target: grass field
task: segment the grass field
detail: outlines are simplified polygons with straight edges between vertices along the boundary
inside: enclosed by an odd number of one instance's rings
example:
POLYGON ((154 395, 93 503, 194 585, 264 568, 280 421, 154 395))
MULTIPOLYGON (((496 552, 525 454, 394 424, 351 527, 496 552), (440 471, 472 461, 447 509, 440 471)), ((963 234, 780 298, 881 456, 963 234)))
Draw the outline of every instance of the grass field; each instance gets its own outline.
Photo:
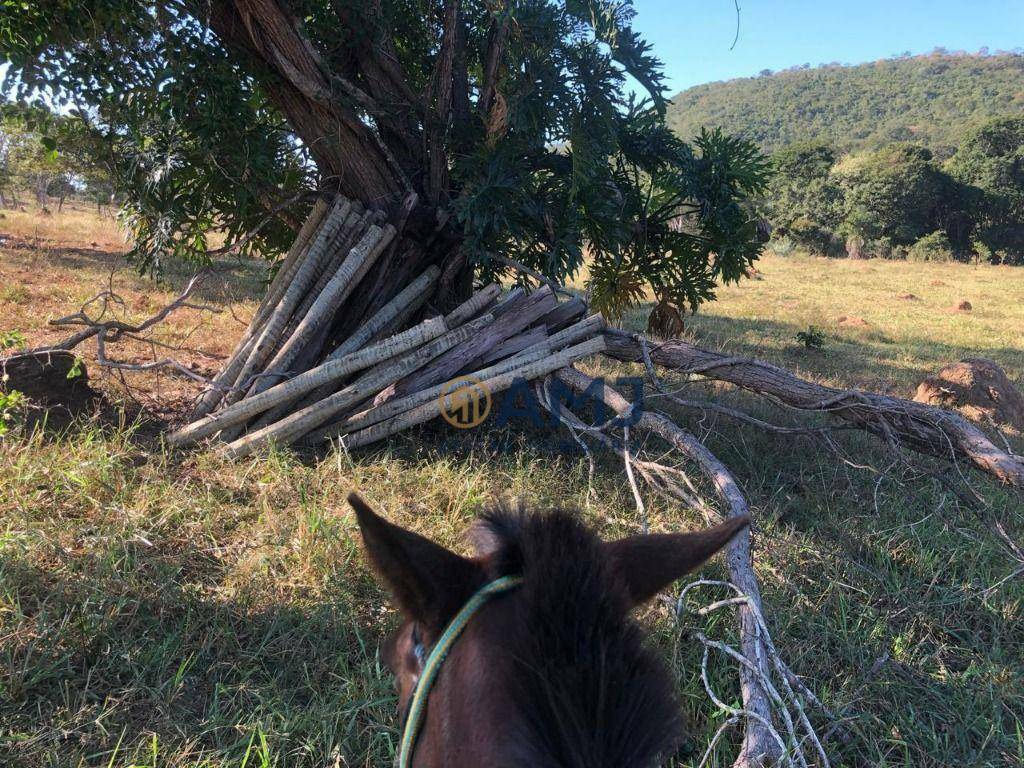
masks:
MULTIPOLYGON (((641 525, 618 461, 599 457, 591 488, 586 457, 566 448, 565 436, 541 430, 480 429, 455 434, 434 425, 366 452, 300 456, 284 452, 232 464, 205 452, 173 454, 161 448, 158 425, 90 365, 92 381, 123 407, 78 422, 64 433, 11 434, 0 440, 0 765, 39 768, 378 766, 390 764, 398 734, 391 681, 377 658, 377 642, 396 618, 367 570, 344 495, 357 488, 394 520, 460 549, 463 531, 483 504, 496 497, 521 497, 533 504, 575 506, 608 537, 636 531, 641 525)), ((878 475, 890 460, 870 438, 840 436, 849 463, 842 463, 812 442, 674 414, 703 437, 740 478, 756 516, 755 558, 773 636, 791 666, 843 720, 841 730, 814 716, 837 766, 1016 766, 1024 763, 1024 578, 1002 581, 1016 566, 985 527, 938 483, 901 469, 878 475)), ((760 278, 721 291, 719 300, 688 321, 687 333, 704 345, 767 358, 821 381, 911 395, 922 375, 965 355, 991 356, 1017 381, 1024 379, 1024 269, 768 257, 760 263, 760 278), (826 334, 823 350, 805 350, 793 336, 813 324, 826 334), (949 311, 961 298, 972 302, 972 312, 949 311)), ((0 222, 0 332, 18 330, 30 346, 58 338, 46 318, 68 314, 112 280, 129 317, 140 318, 173 297, 186 275, 175 271, 159 286, 124 269, 116 227, 82 210, 46 217, 8 211, 0 222)), ((159 341, 189 348, 179 355, 199 371, 215 371, 255 305, 262 274, 257 265, 234 264, 202 296, 221 313, 183 312, 160 330, 159 341)), ((671 765, 694 766, 721 718, 702 691, 695 629, 729 640, 732 622, 688 616, 680 629, 663 605, 652 605, 640 617, 671 664, 692 736, 671 765)), ((167 375, 134 381, 138 400, 172 419, 195 390, 167 375)), ((1019 498, 974 476, 972 482, 1013 536, 1024 539, 1024 515, 1019 498)), ((664 502, 645 489, 650 527, 669 531, 702 524, 699 513, 664 502)), ((741 394, 700 385, 716 396, 782 422, 789 416, 741 394)), ((720 660, 713 664, 712 682, 735 702, 735 670, 720 660)), ((139 344, 122 354, 143 362, 156 348, 139 344)), ((601 363, 593 371, 636 374, 635 369, 601 363)), ((729 765, 735 739, 711 763, 729 765)), ((725 569, 716 562, 706 572, 721 577, 725 569)))

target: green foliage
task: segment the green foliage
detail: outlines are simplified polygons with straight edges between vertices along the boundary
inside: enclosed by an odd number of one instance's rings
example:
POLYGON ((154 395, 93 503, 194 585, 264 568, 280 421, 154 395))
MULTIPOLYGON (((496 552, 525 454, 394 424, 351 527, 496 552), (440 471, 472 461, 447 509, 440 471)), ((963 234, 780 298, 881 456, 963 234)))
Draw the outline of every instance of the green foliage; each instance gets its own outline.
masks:
POLYGON ((69 381, 80 377, 83 373, 83 361, 81 357, 76 356, 72 365, 65 376, 69 381))
POLYGON ((772 225, 774 236, 788 240, 810 252, 825 255, 835 255, 842 247, 835 233, 843 218, 843 192, 832 173, 837 157, 834 149, 823 143, 809 142, 795 145, 777 153, 772 158, 775 173, 764 196, 762 212, 772 225))
POLYGON ((945 194, 945 177, 933 162, 931 151, 914 145, 899 144, 892 145, 869 156, 853 170, 840 176, 845 194, 844 219, 849 231, 870 240, 886 239, 897 245, 908 245, 934 229, 934 223, 938 221, 945 194))
POLYGON ((16 197, 19 191, 32 190, 41 198, 46 194, 62 197, 74 192, 77 186, 85 186, 86 180, 102 176, 105 170, 94 160, 89 151, 89 139, 81 121, 75 117, 58 115, 45 108, 0 103, 0 189, 16 197))
POLYGON ((665 131, 645 133, 654 117, 650 112, 634 117, 633 132, 625 134, 627 142, 609 166, 610 171, 600 185, 590 187, 579 199, 587 208, 581 222, 590 253, 590 288, 593 307, 614 318, 643 300, 648 289, 661 301, 694 309, 713 296, 716 282, 736 282, 762 249, 744 198, 763 189, 767 173, 766 161, 752 145, 715 131, 703 131, 694 142, 695 151, 665 131))
POLYGON ((973 255, 998 263, 1024 263, 1024 119, 997 119, 969 134, 953 159, 941 166, 927 148, 903 143, 892 144, 876 152, 838 159, 836 151, 822 144, 799 144, 773 155, 776 173, 759 207, 779 241, 816 254, 908 258, 931 261, 969 258, 973 255))
POLYGON ((820 350, 824 348, 826 336, 822 331, 811 325, 804 331, 800 331, 795 334, 796 340, 809 350, 820 350))
MULTIPOLYGON (((717 131, 699 132, 690 144, 673 135, 663 120, 666 103, 661 64, 631 27, 635 12, 628 0, 516 0, 507 4, 470 0, 460 5, 466 36, 463 54, 467 102, 481 93, 490 41, 498 28, 508 28, 497 71, 495 108, 483 114, 467 103, 442 138, 451 185, 439 198, 449 199, 463 234, 463 250, 487 278, 500 270, 491 255, 508 255, 558 280, 575 274, 589 255, 595 304, 614 316, 651 293, 691 308, 712 297, 716 282, 737 280, 762 248, 746 200, 767 182, 768 166, 754 145, 717 131), (628 96, 627 76, 648 90, 645 102, 628 96)), ((59 2, 33 8, 0 27, 0 52, 12 61, 7 85, 20 99, 84 104, 93 123, 110 141, 116 184, 127 200, 123 220, 136 241, 133 254, 140 265, 158 268, 164 258, 203 259, 208 253, 207 232, 223 225, 229 244, 264 218, 267 205, 318 185, 336 185, 337 169, 314 168, 317 156, 300 138, 303 127, 286 123, 278 110, 280 86, 256 58, 224 45, 206 25, 211 13, 234 12, 230 3, 140 3, 127 0, 90 0, 86 25, 79 3, 59 2)), ((358 0, 306 0, 291 4, 326 70, 336 73, 360 72, 352 63, 374 35, 389 37, 409 92, 429 96, 404 107, 417 124, 435 92, 445 2, 382 2, 380 27, 358 0)), ((248 254, 271 254, 287 245, 288 231, 271 227, 246 244, 248 254)), ((422 160, 396 140, 397 155, 413 165, 409 175, 415 187, 427 173, 422 160)), ((364 115, 383 145, 394 140, 394 134, 364 115)))
POLYGON ((27 404, 27 400, 23 394, 16 390, 5 391, 0 388, 0 436, 5 435, 17 422, 24 411, 27 404))
POLYGON ((928 147, 940 157, 949 156, 959 142, 962 129, 1000 115, 1020 115, 1024 109, 1024 56, 1018 53, 991 55, 951 55, 936 51, 930 55, 889 59, 853 66, 830 64, 814 68, 797 68, 764 76, 705 84, 687 90, 674 97, 668 111, 669 125, 683 138, 695 135, 701 126, 714 125, 754 141, 763 149, 771 153, 802 141, 826 142, 844 152, 859 152, 879 149, 894 142, 912 141, 928 147))
POLYGON ((26 340, 24 334, 17 330, 0 331, 0 351, 4 351, 24 347, 26 340))
MULTIPOLYGON (((294 193, 309 180, 304 153, 284 129, 280 117, 254 81, 197 17, 181 5, 140 3, 133 0, 91 0, 86 7, 76 2, 22 3, 5 0, 6 19, 0 25, 0 54, 10 62, 3 87, 21 103, 48 104, 71 110, 90 128, 96 154, 106 157, 114 185, 125 198, 124 221, 136 242, 130 255, 140 268, 157 270, 165 257, 204 261, 209 248, 206 236, 214 229, 224 227, 229 242, 264 220, 266 201, 276 202, 294 193)), ((267 227, 242 250, 248 253, 270 252, 287 247, 291 233, 279 224, 267 227)))
POLYGON ((973 217, 978 223, 977 239, 991 261, 1007 263, 1024 263, 1024 117, 993 120, 970 132, 947 165, 950 174, 963 184, 968 185, 974 190, 969 203, 973 217))
POLYGON ((909 261, 928 262, 952 262, 956 259, 953 247, 945 232, 935 231, 917 240, 906 252, 906 257, 909 261))

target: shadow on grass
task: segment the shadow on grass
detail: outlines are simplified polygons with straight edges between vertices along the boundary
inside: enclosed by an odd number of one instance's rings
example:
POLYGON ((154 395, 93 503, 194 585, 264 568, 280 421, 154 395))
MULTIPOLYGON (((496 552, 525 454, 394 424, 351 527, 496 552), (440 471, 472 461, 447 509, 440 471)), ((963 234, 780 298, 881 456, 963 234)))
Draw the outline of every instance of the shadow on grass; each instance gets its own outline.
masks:
MULTIPOLYGON (((257 750, 265 735, 270 761, 282 766, 385 765, 392 754, 397 720, 388 674, 376 663, 375 650, 384 632, 383 595, 362 566, 350 528, 320 520, 316 537, 298 537, 265 524, 252 531, 237 514, 262 515, 256 498, 221 482, 208 508, 226 507, 232 534, 152 545, 123 530, 119 515, 105 528, 84 521, 73 546, 0 546, 0 572, 11 630, 0 641, 2 679, 0 757, 15 765, 107 765, 120 739, 118 765, 149 764, 152 739, 159 743, 160 765, 238 768, 253 736, 257 750)), ((742 481, 757 518, 755 554, 772 632, 787 661, 843 719, 851 739, 828 741, 836 765, 997 765, 1021 753, 1024 694, 1016 683, 1024 673, 1024 629, 1016 618, 1022 598, 1020 582, 1011 582, 987 599, 978 594, 1012 567, 1008 559, 942 489, 894 477, 879 486, 875 474, 846 467, 805 439, 767 435, 742 426, 691 424, 742 481)), ((558 505, 557 490, 529 475, 531 465, 568 467, 565 433, 518 427, 457 431, 437 422, 347 458, 331 456, 328 463, 354 467, 381 462, 398 472, 439 461, 488 467, 503 494, 516 473, 534 505, 558 505)), ((717 726, 696 674, 700 647, 655 607, 643 616, 678 676, 684 707, 695 723, 694 756, 717 726), (670 656, 674 637, 680 655, 670 656)), ((604 535, 621 535, 619 519, 637 525, 618 458, 597 452, 595 488, 603 498, 599 520, 604 535)), ((869 437, 852 434, 844 443, 863 463, 884 466, 885 455, 869 437)), ((660 504, 645 487, 645 496, 666 527, 679 527, 681 509, 660 504)), ((294 466, 273 458, 241 469, 244 476, 293 471, 294 466)), ((184 455, 165 469, 172 487, 199 468, 184 455)), ((735 697, 735 671, 723 662, 712 671, 718 688, 735 697)), ((1006 521, 1015 536, 1022 532, 1020 508, 1006 508, 1006 521)), ((822 733, 831 724, 812 714, 822 733)), ((718 630, 732 631, 726 616, 718 630)))
MULTIPOLYGON (((10 236, 5 242, 5 249, 33 254, 50 265, 72 272, 90 270, 106 273, 117 272, 128 273, 134 278, 156 287, 172 290, 181 290, 200 266, 176 260, 168 263, 157 279, 138 272, 125 258, 125 252, 85 247, 69 247, 45 243, 35 244, 31 241, 10 236)), ((257 301, 262 298, 265 290, 266 264, 257 260, 226 257, 215 262, 216 275, 199 286, 193 295, 198 299, 211 302, 257 301)), ((98 284, 94 287, 98 293, 107 286, 98 284)))
POLYGON ((137 542, 124 542, 101 555, 66 555, 44 568, 12 554, 0 555, 0 576, 17 630, 0 641, 3 695, 0 699, 0 763, 13 766, 146 765, 243 765, 248 750, 250 764, 302 766, 386 764, 394 739, 394 701, 389 674, 375 661, 380 616, 367 607, 380 597, 358 577, 312 602, 296 596, 274 602, 258 589, 226 599, 217 587, 222 567, 215 551, 151 552, 137 542))

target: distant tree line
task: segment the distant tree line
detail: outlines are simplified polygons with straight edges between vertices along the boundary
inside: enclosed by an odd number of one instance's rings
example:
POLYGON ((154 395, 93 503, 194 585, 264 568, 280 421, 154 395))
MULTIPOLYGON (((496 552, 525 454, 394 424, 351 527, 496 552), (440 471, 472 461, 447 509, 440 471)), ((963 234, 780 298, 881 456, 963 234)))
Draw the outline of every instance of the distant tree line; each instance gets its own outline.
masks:
POLYGON ((845 153, 880 149, 894 142, 911 142, 929 147, 936 156, 945 159, 955 151, 963 131, 994 117, 1024 115, 1024 56, 1020 51, 968 54, 937 49, 928 55, 900 57, 852 66, 831 63, 812 68, 804 65, 776 73, 765 70, 760 76, 699 85, 674 96, 668 110, 667 123, 683 139, 696 135, 703 126, 721 126, 727 133, 752 140, 769 153, 800 141, 822 141, 845 153))
POLYGON ((908 143, 894 143, 872 152, 842 157, 834 146, 821 142, 797 143, 773 154, 775 174, 758 208, 771 227, 773 247, 779 253, 796 247, 820 255, 893 258, 927 261, 978 260, 1006 264, 1024 264, 1024 117, 993 119, 968 132, 952 156, 942 162, 926 147, 908 143))
POLYGON ((114 203, 114 187, 111 179, 110 142, 92 128, 86 120, 75 114, 62 115, 45 108, 6 103, 0 105, 0 207, 22 207, 28 199, 41 208, 48 208, 51 204, 60 209, 68 197, 87 200, 101 207, 114 203))

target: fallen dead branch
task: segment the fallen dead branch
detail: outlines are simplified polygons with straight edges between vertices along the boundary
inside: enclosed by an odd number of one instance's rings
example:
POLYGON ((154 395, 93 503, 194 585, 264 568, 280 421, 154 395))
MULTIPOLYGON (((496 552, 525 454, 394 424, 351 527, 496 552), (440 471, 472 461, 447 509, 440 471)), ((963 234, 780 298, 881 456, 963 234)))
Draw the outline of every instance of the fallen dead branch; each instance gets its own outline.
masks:
POLYGON ((98 364, 104 369, 135 372, 141 372, 162 369, 172 370, 189 379, 205 386, 214 386, 213 382, 202 376, 172 357, 158 359, 145 363, 131 363, 111 358, 107 353, 107 344, 127 340, 133 340, 153 345, 154 341, 141 335, 161 323, 177 310, 188 309, 217 313, 219 309, 209 305, 193 303, 190 299, 193 293, 209 275, 209 270, 202 270, 192 277, 177 298, 141 322, 134 323, 113 319, 105 319, 112 303, 124 307, 124 300, 111 289, 104 290, 92 298, 78 311, 70 315, 49 321, 49 325, 61 327, 79 327, 83 328, 66 339, 53 345, 31 350, 35 352, 69 351, 92 338, 96 338, 96 355, 98 364), (89 315, 89 308, 98 304, 101 309, 95 317, 89 315))
POLYGON ((710 639, 702 631, 694 633, 704 648, 701 666, 701 679, 709 698, 727 717, 711 739, 697 768, 703 768, 713 756, 718 743, 728 728, 745 719, 756 718, 779 748, 778 764, 803 768, 813 765, 828 768, 831 764, 821 738, 811 723, 807 711, 812 705, 823 713, 833 722, 837 722, 835 715, 825 708, 817 697, 786 665, 773 642, 766 621, 757 604, 733 583, 710 580, 699 580, 686 585, 674 602, 675 619, 680 623, 686 609, 686 597, 695 589, 707 586, 730 589, 736 596, 714 602, 699 609, 697 615, 704 616, 727 607, 747 608, 751 613, 758 637, 767 657, 767 671, 751 662, 748 657, 723 641, 710 639), (763 690, 767 691, 773 716, 770 720, 760 720, 758 715, 746 709, 728 704, 714 689, 710 682, 708 668, 711 650, 716 650, 737 663, 741 675, 746 674, 757 678, 763 690), (810 749, 805 746, 809 741, 810 749))
MULTIPOLYGON (((740 644, 743 655, 754 669, 741 668, 741 692, 745 710, 749 717, 740 754, 735 763, 735 767, 767 765, 781 756, 781 750, 768 725, 771 721, 771 701, 761 679, 769 673, 767 649, 759 632, 755 610, 761 612, 760 590, 754 573, 750 545, 751 535, 748 528, 735 537, 726 549, 726 561, 730 578, 750 601, 738 609, 740 644)), ((653 433, 663 439, 696 465, 715 489, 728 510, 724 517, 749 516, 749 507, 743 494, 731 473, 696 437, 679 427, 663 415, 647 410, 637 414, 629 401, 610 386, 593 387, 594 380, 574 368, 565 368, 557 372, 556 377, 576 393, 597 392, 605 403, 620 416, 634 420, 633 429, 653 433)))
POLYGON ((945 460, 967 459, 977 468, 1010 485, 1024 489, 1024 459, 999 448, 978 428, 956 413, 923 404, 859 390, 842 390, 802 379, 779 367, 754 359, 726 355, 701 348, 681 340, 653 343, 634 333, 611 329, 606 332, 609 356, 622 361, 643 361, 646 354, 655 365, 672 370, 730 383, 743 389, 765 396, 785 406, 805 412, 822 412, 881 438, 945 460))

